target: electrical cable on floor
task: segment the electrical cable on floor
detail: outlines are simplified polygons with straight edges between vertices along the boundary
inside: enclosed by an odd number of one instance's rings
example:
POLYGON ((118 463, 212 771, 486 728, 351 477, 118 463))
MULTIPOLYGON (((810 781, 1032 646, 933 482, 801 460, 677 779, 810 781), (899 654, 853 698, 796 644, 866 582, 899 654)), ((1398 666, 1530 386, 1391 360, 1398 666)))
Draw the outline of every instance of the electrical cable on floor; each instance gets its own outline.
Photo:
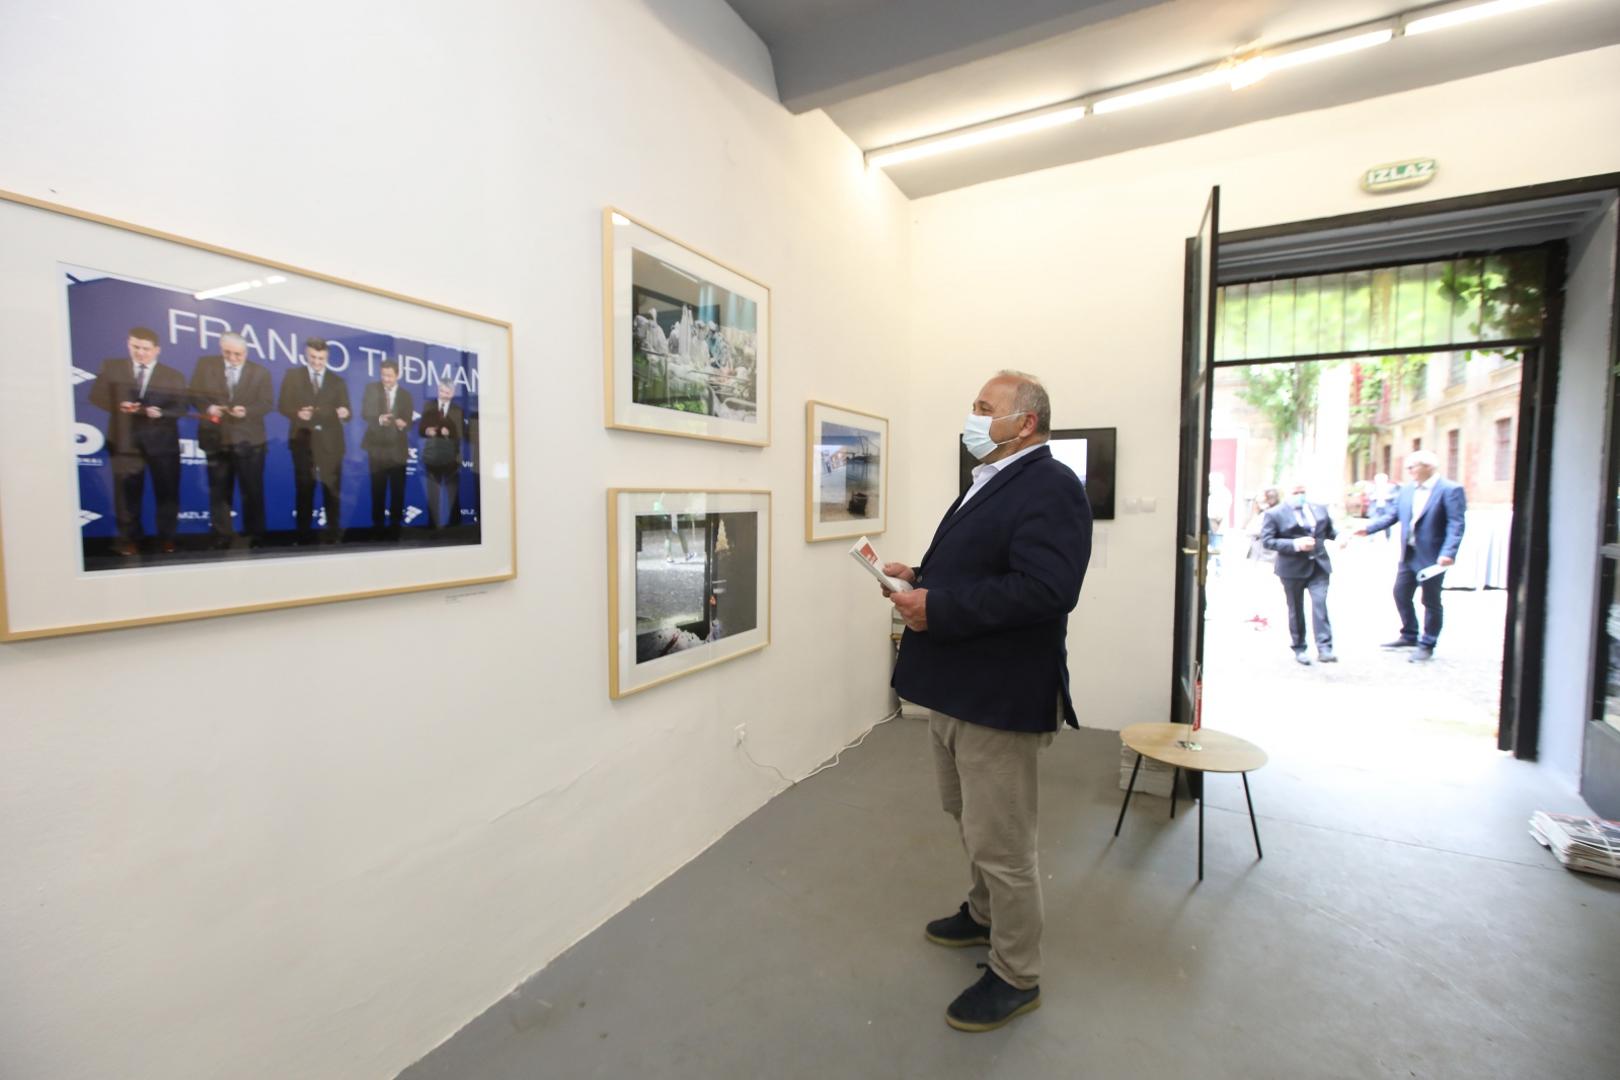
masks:
POLYGON ((824 762, 798 781, 793 780, 775 766, 757 761, 747 748, 746 742, 741 743, 738 747, 752 764, 761 769, 773 772, 791 787, 803 782, 838 764, 844 752, 860 746, 875 728, 898 718, 902 713, 902 708, 897 708, 892 712, 881 719, 856 739, 839 750, 831 760, 824 762))

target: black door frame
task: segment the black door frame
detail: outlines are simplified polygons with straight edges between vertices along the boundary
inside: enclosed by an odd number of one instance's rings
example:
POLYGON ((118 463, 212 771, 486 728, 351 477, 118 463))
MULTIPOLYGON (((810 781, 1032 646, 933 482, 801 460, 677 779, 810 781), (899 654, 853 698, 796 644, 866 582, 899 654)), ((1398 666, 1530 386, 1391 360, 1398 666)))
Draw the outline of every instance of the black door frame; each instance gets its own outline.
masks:
MULTIPOLYGON (((1509 601, 1504 647, 1498 746, 1522 759, 1535 760, 1538 750, 1546 613, 1546 586, 1548 558, 1552 428, 1558 379, 1564 300, 1567 244, 1552 241, 1547 290, 1547 326, 1539 348, 1526 349, 1526 367, 1522 375, 1508 587, 1509 601)), ((1413 218, 1582 193, 1620 192, 1620 173, 1610 173, 1451 198, 1407 203, 1375 210, 1222 233, 1219 242, 1227 245, 1360 226, 1394 223, 1413 218)))

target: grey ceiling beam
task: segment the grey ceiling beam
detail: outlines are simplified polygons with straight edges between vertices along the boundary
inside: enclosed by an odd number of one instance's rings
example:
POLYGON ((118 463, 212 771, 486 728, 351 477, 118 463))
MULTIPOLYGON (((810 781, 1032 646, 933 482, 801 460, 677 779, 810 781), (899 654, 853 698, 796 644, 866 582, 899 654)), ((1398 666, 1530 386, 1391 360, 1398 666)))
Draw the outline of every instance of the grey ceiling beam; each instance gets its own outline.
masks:
MULTIPOLYGON (((1164 3, 1171 0, 886 0, 854 10, 829 10, 829 15, 766 44, 770 47, 781 103, 795 114, 828 106, 1008 50, 1164 3)), ((746 21, 759 0, 732 0, 746 21)))

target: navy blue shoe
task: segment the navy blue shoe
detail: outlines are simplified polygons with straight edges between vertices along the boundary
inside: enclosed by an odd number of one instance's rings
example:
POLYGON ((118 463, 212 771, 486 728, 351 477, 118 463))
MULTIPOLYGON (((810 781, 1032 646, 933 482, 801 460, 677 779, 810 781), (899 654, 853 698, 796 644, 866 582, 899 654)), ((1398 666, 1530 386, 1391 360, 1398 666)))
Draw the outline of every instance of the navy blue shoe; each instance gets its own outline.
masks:
POLYGON ((965 1032, 983 1032, 999 1028, 1018 1016, 1039 1008, 1041 1003, 1039 986, 1022 991, 1003 980, 984 964, 979 964, 985 970, 983 976, 954 1000, 946 1010, 946 1020, 949 1026, 965 1032))
POLYGON ((968 904, 964 901, 955 915, 929 922, 925 929, 925 936, 931 942, 944 946, 957 948, 990 944, 990 927, 979 924, 970 916, 968 904))

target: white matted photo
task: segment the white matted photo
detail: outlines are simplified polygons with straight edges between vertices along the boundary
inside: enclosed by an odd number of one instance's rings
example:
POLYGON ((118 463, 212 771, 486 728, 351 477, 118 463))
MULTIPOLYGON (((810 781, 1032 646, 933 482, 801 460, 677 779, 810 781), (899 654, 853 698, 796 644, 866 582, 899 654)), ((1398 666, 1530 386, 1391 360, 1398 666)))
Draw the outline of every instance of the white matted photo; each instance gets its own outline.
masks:
POLYGON ((609 427, 762 446, 770 443, 771 311, 768 287, 611 208, 604 211, 604 315, 606 422, 609 427))
POLYGON ((17 640, 493 581, 515 576, 512 452, 511 334, 508 323, 17 195, 0 193, 0 286, 7 296, 5 378, 11 404, 0 447, 0 640, 17 640))
POLYGON ((613 489, 608 492, 610 644, 610 697, 617 698, 762 648, 770 643, 771 497, 767 491, 613 489))
POLYGON ((886 531, 887 497, 888 422, 886 418, 817 401, 807 402, 806 505, 805 539, 810 542, 875 535, 886 531))

